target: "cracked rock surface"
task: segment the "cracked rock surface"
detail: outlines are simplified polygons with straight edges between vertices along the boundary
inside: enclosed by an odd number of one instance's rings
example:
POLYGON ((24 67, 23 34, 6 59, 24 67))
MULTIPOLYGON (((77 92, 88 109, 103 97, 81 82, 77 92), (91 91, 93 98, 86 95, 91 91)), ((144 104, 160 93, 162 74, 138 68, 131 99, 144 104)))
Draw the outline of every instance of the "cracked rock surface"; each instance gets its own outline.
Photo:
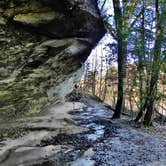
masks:
POLYGON ((39 112, 52 103, 55 103, 61 101, 67 93, 71 91, 75 82, 80 76, 82 72, 81 68, 83 63, 86 59, 94 45, 98 42, 103 35, 105 31, 102 24, 96 2, 95 0, 25 0, 9 0, 7 1, 0 1, 0 114, 1 120, 7 117, 13 118, 14 117, 39 112))

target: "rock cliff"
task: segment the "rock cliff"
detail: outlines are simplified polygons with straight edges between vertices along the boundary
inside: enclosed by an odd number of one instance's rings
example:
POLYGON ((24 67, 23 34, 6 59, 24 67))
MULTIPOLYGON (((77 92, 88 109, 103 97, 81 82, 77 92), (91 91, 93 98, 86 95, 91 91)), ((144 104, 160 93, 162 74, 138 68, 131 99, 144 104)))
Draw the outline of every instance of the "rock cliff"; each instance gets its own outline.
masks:
POLYGON ((81 76, 81 68, 84 61, 85 61, 91 50, 104 34, 104 30, 97 6, 96 0, 5 0, 0 2, 0 116, 3 117, 3 115, 13 117, 20 115, 27 115, 27 114, 39 112, 51 103, 55 103, 63 99, 64 96, 71 91, 74 83, 81 76))

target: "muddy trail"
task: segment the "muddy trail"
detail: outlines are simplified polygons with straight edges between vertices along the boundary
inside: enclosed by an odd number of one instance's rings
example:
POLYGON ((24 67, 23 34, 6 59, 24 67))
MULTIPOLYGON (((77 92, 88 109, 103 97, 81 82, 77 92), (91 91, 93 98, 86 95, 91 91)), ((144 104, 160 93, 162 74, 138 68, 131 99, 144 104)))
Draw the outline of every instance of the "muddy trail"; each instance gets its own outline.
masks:
MULTIPOLYGON (((117 125, 113 125, 110 119, 111 119, 112 113, 105 107, 101 105, 95 106, 90 106, 90 105, 82 108, 78 110, 76 109, 69 112, 69 114, 73 116, 72 121, 68 122, 73 124, 76 125, 81 126, 87 129, 88 130, 77 134, 72 134, 68 135, 64 133, 61 133, 54 137, 48 140, 42 140, 40 144, 36 146, 38 146, 42 147, 52 145, 64 145, 70 147, 68 150, 59 153, 58 157, 50 159, 40 164, 40 166, 67 166, 71 165, 76 166, 89 166, 96 165, 96 161, 91 158, 94 154, 95 152, 95 148, 97 144, 104 142, 107 138, 115 136, 117 127, 119 127, 117 125)), ((35 165, 32 166, 38 166, 39 164, 35 165)))
POLYGON ((40 164, 40 166, 151 166, 149 165, 158 166, 166 166, 166 145, 165 128, 158 128, 160 129, 159 133, 155 133, 156 130, 154 130, 150 133, 144 128, 140 129, 133 127, 129 121, 125 119, 114 121, 110 120, 112 116, 112 112, 102 105, 97 105, 91 106, 89 105, 79 110, 75 110, 68 112, 73 116, 73 120, 74 121, 70 122, 88 129, 87 131, 77 134, 73 134, 69 135, 63 133, 59 134, 51 139, 50 140, 42 141, 39 146, 58 145, 64 145, 70 148, 68 150, 61 152, 57 158, 52 158, 52 160, 45 161, 44 163, 40 164))
MULTIPOLYGON (((155 127, 149 128, 137 128, 125 117, 119 120, 111 120, 112 114, 113 112, 106 107, 102 103, 94 102, 90 104, 82 104, 69 102, 52 108, 47 114, 40 117, 35 117, 30 123, 29 119, 23 123, 30 124, 31 132, 14 140, 9 139, 0 142, 0 166, 166 166, 166 126, 155 125, 155 127)), ((21 125, 21 121, 19 121, 17 125, 21 125)))

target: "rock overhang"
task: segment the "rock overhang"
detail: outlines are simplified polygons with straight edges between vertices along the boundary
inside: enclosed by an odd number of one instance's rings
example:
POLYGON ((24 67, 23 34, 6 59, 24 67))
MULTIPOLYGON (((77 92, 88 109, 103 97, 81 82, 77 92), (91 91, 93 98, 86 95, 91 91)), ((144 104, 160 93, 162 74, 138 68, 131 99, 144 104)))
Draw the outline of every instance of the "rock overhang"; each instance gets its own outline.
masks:
MULTIPOLYGON (((83 63, 86 59, 94 45, 98 42, 105 32, 99 12, 97 8, 97 2, 94 0, 59 0, 55 1, 49 0, 9 0, 0 2, 0 51, 0 113, 7 113, 11 116, 15 116, 18 113, 37 112, 43 109, 46 105, 61 100, 59 98, 61 91, 59 87, 66 89, 67 84, 65 85, 71 77, 73 78, 72 82, 74 85, 74 80, 78 78, 77 70, 80 69, 83 63)), ((71 91, 71 86, 67 89, 71 91)))

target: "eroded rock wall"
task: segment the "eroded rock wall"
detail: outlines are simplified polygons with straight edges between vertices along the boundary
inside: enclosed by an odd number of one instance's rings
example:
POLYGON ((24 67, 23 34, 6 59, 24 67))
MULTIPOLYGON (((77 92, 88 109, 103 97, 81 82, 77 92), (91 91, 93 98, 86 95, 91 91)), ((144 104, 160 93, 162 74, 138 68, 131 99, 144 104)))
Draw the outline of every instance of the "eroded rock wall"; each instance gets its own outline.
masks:
POLYGON ((4 115, 14 117, 21 114, 28 114, 32 112, 38 112, 48 105, 57 102, 63 98, 67 91, 72 89, 72 85, 80 74, 80 69, 83 63, 86 59, 94 45, 97 43, 104 33, 104 29, 102 23, 97 7, 97 2, 94 0, 4 0, 0 2, 0 116, 4 115))

